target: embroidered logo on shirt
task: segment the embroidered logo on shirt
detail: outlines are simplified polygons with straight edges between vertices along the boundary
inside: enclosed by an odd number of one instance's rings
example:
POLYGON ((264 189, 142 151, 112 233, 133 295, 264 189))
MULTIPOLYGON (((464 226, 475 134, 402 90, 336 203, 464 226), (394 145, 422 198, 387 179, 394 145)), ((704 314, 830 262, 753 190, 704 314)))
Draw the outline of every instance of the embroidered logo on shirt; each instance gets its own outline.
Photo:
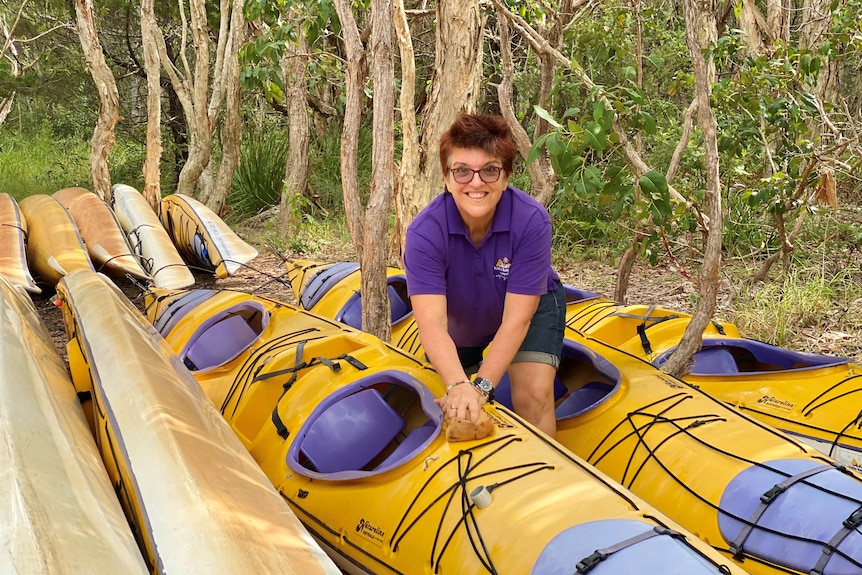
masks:
POLYGON ((503 281, 507 281, 511 264, 508 258, 505 257, 501 259, 498 259, 494 267, 494 277, 503 281))

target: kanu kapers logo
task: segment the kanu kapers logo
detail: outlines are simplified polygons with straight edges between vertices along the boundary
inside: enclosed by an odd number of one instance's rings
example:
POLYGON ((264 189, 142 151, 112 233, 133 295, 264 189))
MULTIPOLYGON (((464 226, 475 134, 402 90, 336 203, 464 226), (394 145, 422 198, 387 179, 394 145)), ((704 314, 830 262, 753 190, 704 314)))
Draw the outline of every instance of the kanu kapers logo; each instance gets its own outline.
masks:
POLYGON ((495 278, 503 281, 507 281, 511 264, 507 256, 502 258, 498 259, 494 267, 494 276, 495 278))
POLYGON ((385 534, 383 530, 364 519, 360 519, 355 529, 357 533, 379 545, 382 545, 385 534))

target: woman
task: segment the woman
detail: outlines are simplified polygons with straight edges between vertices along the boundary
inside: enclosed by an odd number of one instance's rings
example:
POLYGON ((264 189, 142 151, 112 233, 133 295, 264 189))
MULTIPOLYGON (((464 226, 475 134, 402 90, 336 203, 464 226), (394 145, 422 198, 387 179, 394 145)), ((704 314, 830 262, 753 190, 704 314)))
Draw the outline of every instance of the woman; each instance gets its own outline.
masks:
POLYGON ((546 209, 527 194, 508 185, 517 151, 509 126, 501 116, 461 114, 440 140, 440 160, 447 189, 418 214, 407 230, 404 260, 408 287, 421 342, 433 366, 447 385, 447 392, 436 400, 447 416, 477 421, 482 404, 493 398, 493 389, 508 370, 510 381, 514 411, 553 438, 555 433, 553 382, 560 361, 565 320, 565 297, 562 284, 551 265, 551 223, 546 209))

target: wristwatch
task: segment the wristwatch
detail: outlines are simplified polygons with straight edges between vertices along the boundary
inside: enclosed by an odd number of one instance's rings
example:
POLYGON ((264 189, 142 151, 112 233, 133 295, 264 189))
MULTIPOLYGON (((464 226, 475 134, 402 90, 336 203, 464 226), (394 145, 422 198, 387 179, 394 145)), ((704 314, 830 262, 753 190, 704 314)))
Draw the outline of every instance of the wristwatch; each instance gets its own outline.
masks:
POLYGON ((491 381, 485 378, 477 376, 470 382, 472 386, 476 389, 486 397, 487 401, 491 402, 494 398, 494 387, 491 381))

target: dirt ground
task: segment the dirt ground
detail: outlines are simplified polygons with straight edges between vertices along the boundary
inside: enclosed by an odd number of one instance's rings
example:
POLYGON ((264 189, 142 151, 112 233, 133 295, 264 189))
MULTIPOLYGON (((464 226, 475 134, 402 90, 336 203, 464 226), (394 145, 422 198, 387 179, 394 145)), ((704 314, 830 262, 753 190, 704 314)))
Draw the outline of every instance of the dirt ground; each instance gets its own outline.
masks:
MULTIPOLYGON (((194 270, 196 282, 194 288, 230 289, 263 295, 292 304, 296 301, 285 277, 281 256, 265 246, 258 246, 260 255, 234 276, 224 279, 217 279, 207 272, 194 270)), ((652 304, 680 311, 693 312, 692 294, 697 290, 678 271, 667 267, 651 267, 644 264, 636 267, 630 281, 628 303, 652 304)), ((845 356, 862 363, 862 329, 849 333, 828 327, 824 329, 802 328, 795 330, 792 347, 799 350, 845 356)), ((616 276, 615 268, 601 262, 580 262, 576 264, 555 264, 561 276, 566 283, 611 297, 613 293, 616 276)), ((47 290, 42 295, 33 295, 33 300, 61 355, 65 357, 66 336, 61 312, 53 303, 54 294, 47 290)), ((330 262, 356 259, 347 246, 326 245, 317 247, 313 253, 289 254, 296 257, 330 262)), ((730 279, 725 278, 719 291, 716 316, 726 319, 731 308, 730 279)), ((141 288, 124 280, 116 280, 117 284, 140 308, 143 304, 141 288)), ((856 304, 862 306, 862 300, 856 304)))

